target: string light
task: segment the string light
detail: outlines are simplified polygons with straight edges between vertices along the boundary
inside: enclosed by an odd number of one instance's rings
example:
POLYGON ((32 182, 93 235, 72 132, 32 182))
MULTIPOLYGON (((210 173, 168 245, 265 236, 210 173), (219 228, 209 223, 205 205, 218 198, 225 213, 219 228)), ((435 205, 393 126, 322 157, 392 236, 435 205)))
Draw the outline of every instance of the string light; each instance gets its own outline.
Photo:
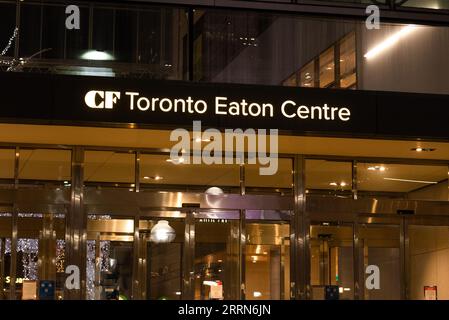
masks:
POLYGON ((14 30, 13 34, 10 38, 6 47, 5 47, 0 55, 0 56, 4 56, 8 51, 10 48, 12 44, 12 43, 17 36, 19 30, 17 26, 14 30))

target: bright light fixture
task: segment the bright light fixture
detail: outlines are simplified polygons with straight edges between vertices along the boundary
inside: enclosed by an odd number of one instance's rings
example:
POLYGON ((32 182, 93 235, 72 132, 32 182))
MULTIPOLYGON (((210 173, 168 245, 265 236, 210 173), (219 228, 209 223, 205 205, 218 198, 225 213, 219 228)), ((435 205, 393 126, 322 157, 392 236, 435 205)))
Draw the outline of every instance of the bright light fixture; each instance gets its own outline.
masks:
POLYGON ((253 297, 261 297, 262 295, 262 293, 258 291, 254 291, 253 293, 253 297))
POLYGON ((174 164, 179 164, 184 163, 185 159, 182 157, 180 157, 176 159, 172 159, 170 158, 165 160, 168 162, 170 162, 174 164))
POLYGON ((224 194, 224 192, 221 188, 217 187, 212 187, 208 188, 205 192, 205 194, 210 195, 220 195, 224 194))
POLYGON ((392 35, 367 52, 364 56, 367 59, 371 59, 375 57, 394 45, 398 42, 403 38, 408 35, 415 30, 416 30, 417 26, 415 25, 407 25, 397 32, 392 35))
POLYGON ((433 181, 429 181, 415 180, 407 179, 389 178, 385 177, 382 179, 391 181, 408 182, 416 183, 427 184, 437 184, 438 182, 433 181))
POLYGON ((382 171, 382 172, 386 170, 387 169, 383 166, 371 166, 367 168, 369 169, 367 170, 372 171, 382 171))
POLYGON ((174 229, 170 226, 167 220, 161 220, 157 222, 157 223, 151 230, 150 235, 150 239, 152 242, 159 243, 168 243, 172 242, 175 238, 176 234, 174 229))
POLYGON ((94 60, 101 61, 114 60, 114 57, 110 54, 104 51, 96 50, 90 50, 82 54, 81 58, 87 60, 94 60))

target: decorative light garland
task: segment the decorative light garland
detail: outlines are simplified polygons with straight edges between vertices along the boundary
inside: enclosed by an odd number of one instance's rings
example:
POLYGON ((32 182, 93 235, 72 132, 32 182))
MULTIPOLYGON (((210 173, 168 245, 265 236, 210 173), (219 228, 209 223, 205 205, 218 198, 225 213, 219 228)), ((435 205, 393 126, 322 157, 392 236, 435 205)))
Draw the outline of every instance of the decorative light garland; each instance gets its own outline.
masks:
POLYGON ((17 26, 14 30, 13 34, 10 38, 7 45, 3 50, 0 55, 0 56, 4 56, 10 48, 12 44, 12 43, 17 36, 18 34, 19 29, 17 26))

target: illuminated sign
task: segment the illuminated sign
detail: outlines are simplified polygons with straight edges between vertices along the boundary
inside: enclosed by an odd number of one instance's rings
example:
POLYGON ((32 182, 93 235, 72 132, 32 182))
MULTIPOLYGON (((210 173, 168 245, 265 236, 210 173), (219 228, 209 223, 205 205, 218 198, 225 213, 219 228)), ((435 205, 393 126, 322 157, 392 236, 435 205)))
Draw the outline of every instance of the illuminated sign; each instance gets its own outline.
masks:
POLYGON ((212 109, 213 114, 217 116, 275 118, 275 112, 279 112, 282 117, 289 119, 296 118, 302 120, 314 120, 337 121, 348 122, 352 116, 349 107, 329 106, 327 102, 322 105, 314 105, 310 106, 288 99, 283 101, 277 106, 270 102, 264 101, 253 101, 244 98, 237 100, 232 100, 225 96, 215 96, 213 100, 213 107, 204 99, 194 99, 190 96, 173 98, 167 97, 149 97, 143 96, 138 92, 125 91, 123 96, 119 91, 90 90, 85 95, 84 100, 87 107, 94 109, 112 109, 122 96, 126 97, 127 110, 131 111, 142 112, 183 113, 183 114, 202 115, 212 109))

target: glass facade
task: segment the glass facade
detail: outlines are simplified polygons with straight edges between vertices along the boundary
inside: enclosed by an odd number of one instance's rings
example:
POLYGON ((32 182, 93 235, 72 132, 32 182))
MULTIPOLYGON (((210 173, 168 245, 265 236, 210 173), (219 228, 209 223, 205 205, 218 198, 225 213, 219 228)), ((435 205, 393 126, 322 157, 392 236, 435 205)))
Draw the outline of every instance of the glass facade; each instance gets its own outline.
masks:
MULTIPOLYGON (((425 299, 425 287, 437 286, 440 299, 449 299, 449 287, 446 280, 449 221, 449 142, 419 139, 387 140, 374 135, 360 139, 350 136, 295 136, 287 131, 281 133, 276 174, 264 176, 250 154, 246 153, 241 164, 188 164, 183 157, 171 158, 168 127, 136 128, 135 123, 119 128, 99 122, 89 126, 50 124, 1 123, 0 132, 0 299, 42 299, 38 286, 55 287, 54 299, 119 300, 275 300, 312 299, 370 300, 425 299), (70 264, 79 267, 82 286, 73 290, 65 287, 66 269, 70 264), (381 270, 380 284, 368 282, 374 266, 381 270)), ((257 11, 135 4, 80 3, 80 30, 54 27, 65 23, 65 1, 25 1, 18 3, 0 0, 0 37, 7 44, 17 25, 20 36, 13 38, 0 57, 1 71, 129 78, 134 81, 161 80, 184 80, 201 84, 228 83, 292 87, 296 90, 370 90, 449 94, 449 27, 440 26, 410 25, 383 22, 379 30, 367 30, 363 20, 257 11)), ((404 1, 401 6, 392 6, 390 1, 379 1, 394 10, 449 9, 444 1, 404 1)), ((346 1, 306 1, 326 5, 332 2, 342 6, 365 5, 374 1, 346 1)))
MULTIPOLYGON (((80 75, 202 81, 295 86, 302 87, 335 88, 447 94, 449 67, 447 60, 448 53, 449 28, 442 26, 410 25, 382 22, 380 29, 368 30, 364 21, 278 14, 262 12, 218 10, 194 10, 190 20, 188 8, 145 6, 126 7, 101 4, 80 5, 80 30, 56 27, 65 23, 64 3, 30 2, 20 3, 19 40, 4 55, 5 63, 13 57, 24 60, 20 63, 15 63, 13 69, 19 71, 80 75), (16 45, 18 50, 16 57, 14 53, 16 45)), ((13 33, 16 22, 14 18, 15 8, 13 4, 1 2, 0 19, 2 23, 2 38, 6 42, 13 33)), ((431 6, 430 1, 407 1, 401 6, 418 7, 446 7, 446 1, 435 1, 431 6)))

